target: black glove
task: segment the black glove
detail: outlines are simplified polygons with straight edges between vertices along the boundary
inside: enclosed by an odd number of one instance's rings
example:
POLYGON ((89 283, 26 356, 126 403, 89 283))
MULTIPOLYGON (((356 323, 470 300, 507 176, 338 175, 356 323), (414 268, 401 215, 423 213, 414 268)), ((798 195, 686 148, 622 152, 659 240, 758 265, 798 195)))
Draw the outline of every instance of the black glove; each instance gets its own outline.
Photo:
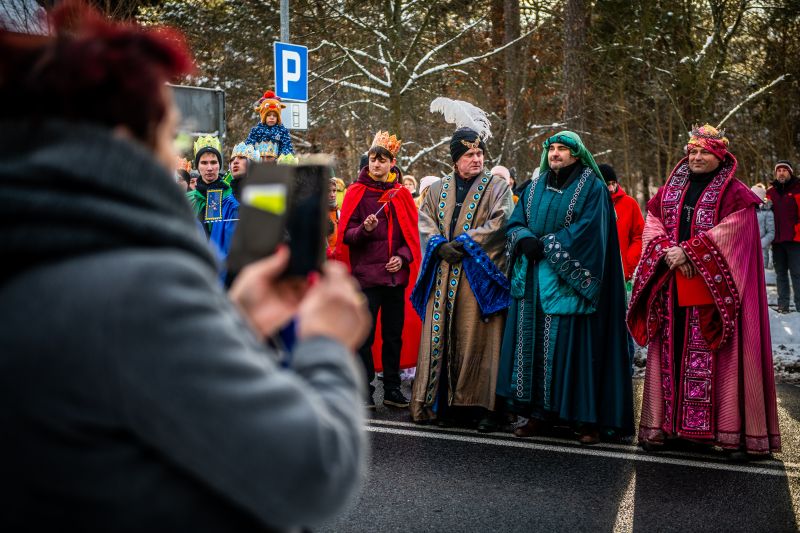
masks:
POLYGON ((444 243, 438 247, 437 252, 439 257, 450 264, 454 264, 460 262, 464 254, 463 249, 463 244, 460 242, 454 241, 444 243))
POLYGON ((532 237, 525 237, 518 242, 515 249, 515 253, 518 255, 524 255, 531 261, 538 261, 544 257, 544 245, 539 239, 532 237))

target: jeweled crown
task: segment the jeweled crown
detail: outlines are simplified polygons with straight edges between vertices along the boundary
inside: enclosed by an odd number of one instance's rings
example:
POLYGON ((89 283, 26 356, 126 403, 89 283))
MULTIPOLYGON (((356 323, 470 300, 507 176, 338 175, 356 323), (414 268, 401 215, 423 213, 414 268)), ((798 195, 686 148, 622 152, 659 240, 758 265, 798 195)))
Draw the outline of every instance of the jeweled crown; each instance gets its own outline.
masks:
POLYGON ((378 131, 373 140, 370 148, 378 146, 386 149, 391 153, 393 157, 396 157, 400 150, 402 143, 402 141, 395 136, 397 135, 390 135, 388 131, 378 131))
POLYGON ((692 139, 711 139, 723 142, 726 146, 729 144, 729 140, 725 135, 725 131, 716 128, 709 124, 705 124, 701 126, 696 123, 689 134, 690 138, 690 144, 692 139))
POLYGON ((231 155, 231 159, 238 156, 247 158, 247 159, 255 162, 259 162, 261 158, 259 153, 253 145, 247 144, 241 142, 234 146, 231 155))
POLYGON ((272 141, 263 141, 255 144, 255 151, 259 154, 261 158, 270 157, 277 158, 279 149, 278 148, 278 144, 272 141))
POLYGON ((198 138, 194 143, 194 154, 196 155, 201 148, 210 147, 215 149, 221 153, 221 146, 220 142, 218 138, 212 135, 206 135, 198 138))

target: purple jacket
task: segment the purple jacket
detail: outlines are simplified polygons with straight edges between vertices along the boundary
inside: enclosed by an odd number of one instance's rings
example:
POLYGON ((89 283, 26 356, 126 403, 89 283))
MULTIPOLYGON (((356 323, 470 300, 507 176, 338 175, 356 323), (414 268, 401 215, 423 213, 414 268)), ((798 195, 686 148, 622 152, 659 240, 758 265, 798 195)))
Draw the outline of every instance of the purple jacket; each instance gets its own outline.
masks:
MULTIPOLYGON (((412 254, 403 236, 394 207, 390 204, 377 215, 379 222, 377 227, 371 232, 364 231, 363 223, 367 216, 376 212, 384 205, 378 202, 384 191, 393 187, 394 183, 377 182, 369 177, 368 167, 363 167, 356 182, 368 186, 363 196, 349 220, 344 233, 344 242, 349 246, 350 260, 352 274, 358 281, 362 288, 381 286, 407 286, 409 281, 409 265, 412 260, 412 254), (391 273, 386 270, 385 265, 394 254, 402 258, 404 264, 398 272, 391 273), (389 243, 389 216, 392 220, 392 232, 391 255, 389 243)), ((397 173, 397 181, 402 179, 399 169, 393 168, 392 171, 397 173)))
POLYGON ((774 217, 775 235, 773 243, 789 242, 797 240, 795 227, 798 223, 798 200, 800 200, 800 179, 793 177, 788 181, 782 185, 776 181, 767 191, 767 197, 771 200, 773 205, 772 209, 774 217))

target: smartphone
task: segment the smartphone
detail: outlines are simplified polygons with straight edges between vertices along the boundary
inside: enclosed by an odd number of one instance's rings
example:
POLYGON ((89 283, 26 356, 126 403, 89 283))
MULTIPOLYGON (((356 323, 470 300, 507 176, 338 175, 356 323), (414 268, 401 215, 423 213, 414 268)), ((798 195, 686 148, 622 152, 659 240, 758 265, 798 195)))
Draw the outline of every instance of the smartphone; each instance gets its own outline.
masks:
POLYGON ((327 193, 330 179, 333 175, 331 157, 322 159, 316 158, 297 166, 251 163, 243 183, 239 211, 239 221, 236 228, 228 258, 228 270, 233 274, 237 273, 248 264, 272 254, 279 244, 286 243, 290 249, 290 263, 283 275, 305 277, 311 272, 319 270, 325 258, 327 218, 327 193))

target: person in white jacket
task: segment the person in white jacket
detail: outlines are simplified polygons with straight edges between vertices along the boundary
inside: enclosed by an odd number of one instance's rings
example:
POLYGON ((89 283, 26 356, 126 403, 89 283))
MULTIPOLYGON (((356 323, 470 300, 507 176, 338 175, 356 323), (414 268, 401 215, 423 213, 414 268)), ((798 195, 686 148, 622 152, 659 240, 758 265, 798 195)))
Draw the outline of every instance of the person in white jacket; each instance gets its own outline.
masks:
POLYGON ((764 265, 767 270, 772 268, 770 260, 770 246, 775 236, 775 232, 774 215, 772 211, 772 203, 767 197, 766 192, 766 188, 762 183, 758 183, 750 189, 761 199, 762 203, 757 210, 757 215, 760 233, 761 244, 764 261, 764 265))

